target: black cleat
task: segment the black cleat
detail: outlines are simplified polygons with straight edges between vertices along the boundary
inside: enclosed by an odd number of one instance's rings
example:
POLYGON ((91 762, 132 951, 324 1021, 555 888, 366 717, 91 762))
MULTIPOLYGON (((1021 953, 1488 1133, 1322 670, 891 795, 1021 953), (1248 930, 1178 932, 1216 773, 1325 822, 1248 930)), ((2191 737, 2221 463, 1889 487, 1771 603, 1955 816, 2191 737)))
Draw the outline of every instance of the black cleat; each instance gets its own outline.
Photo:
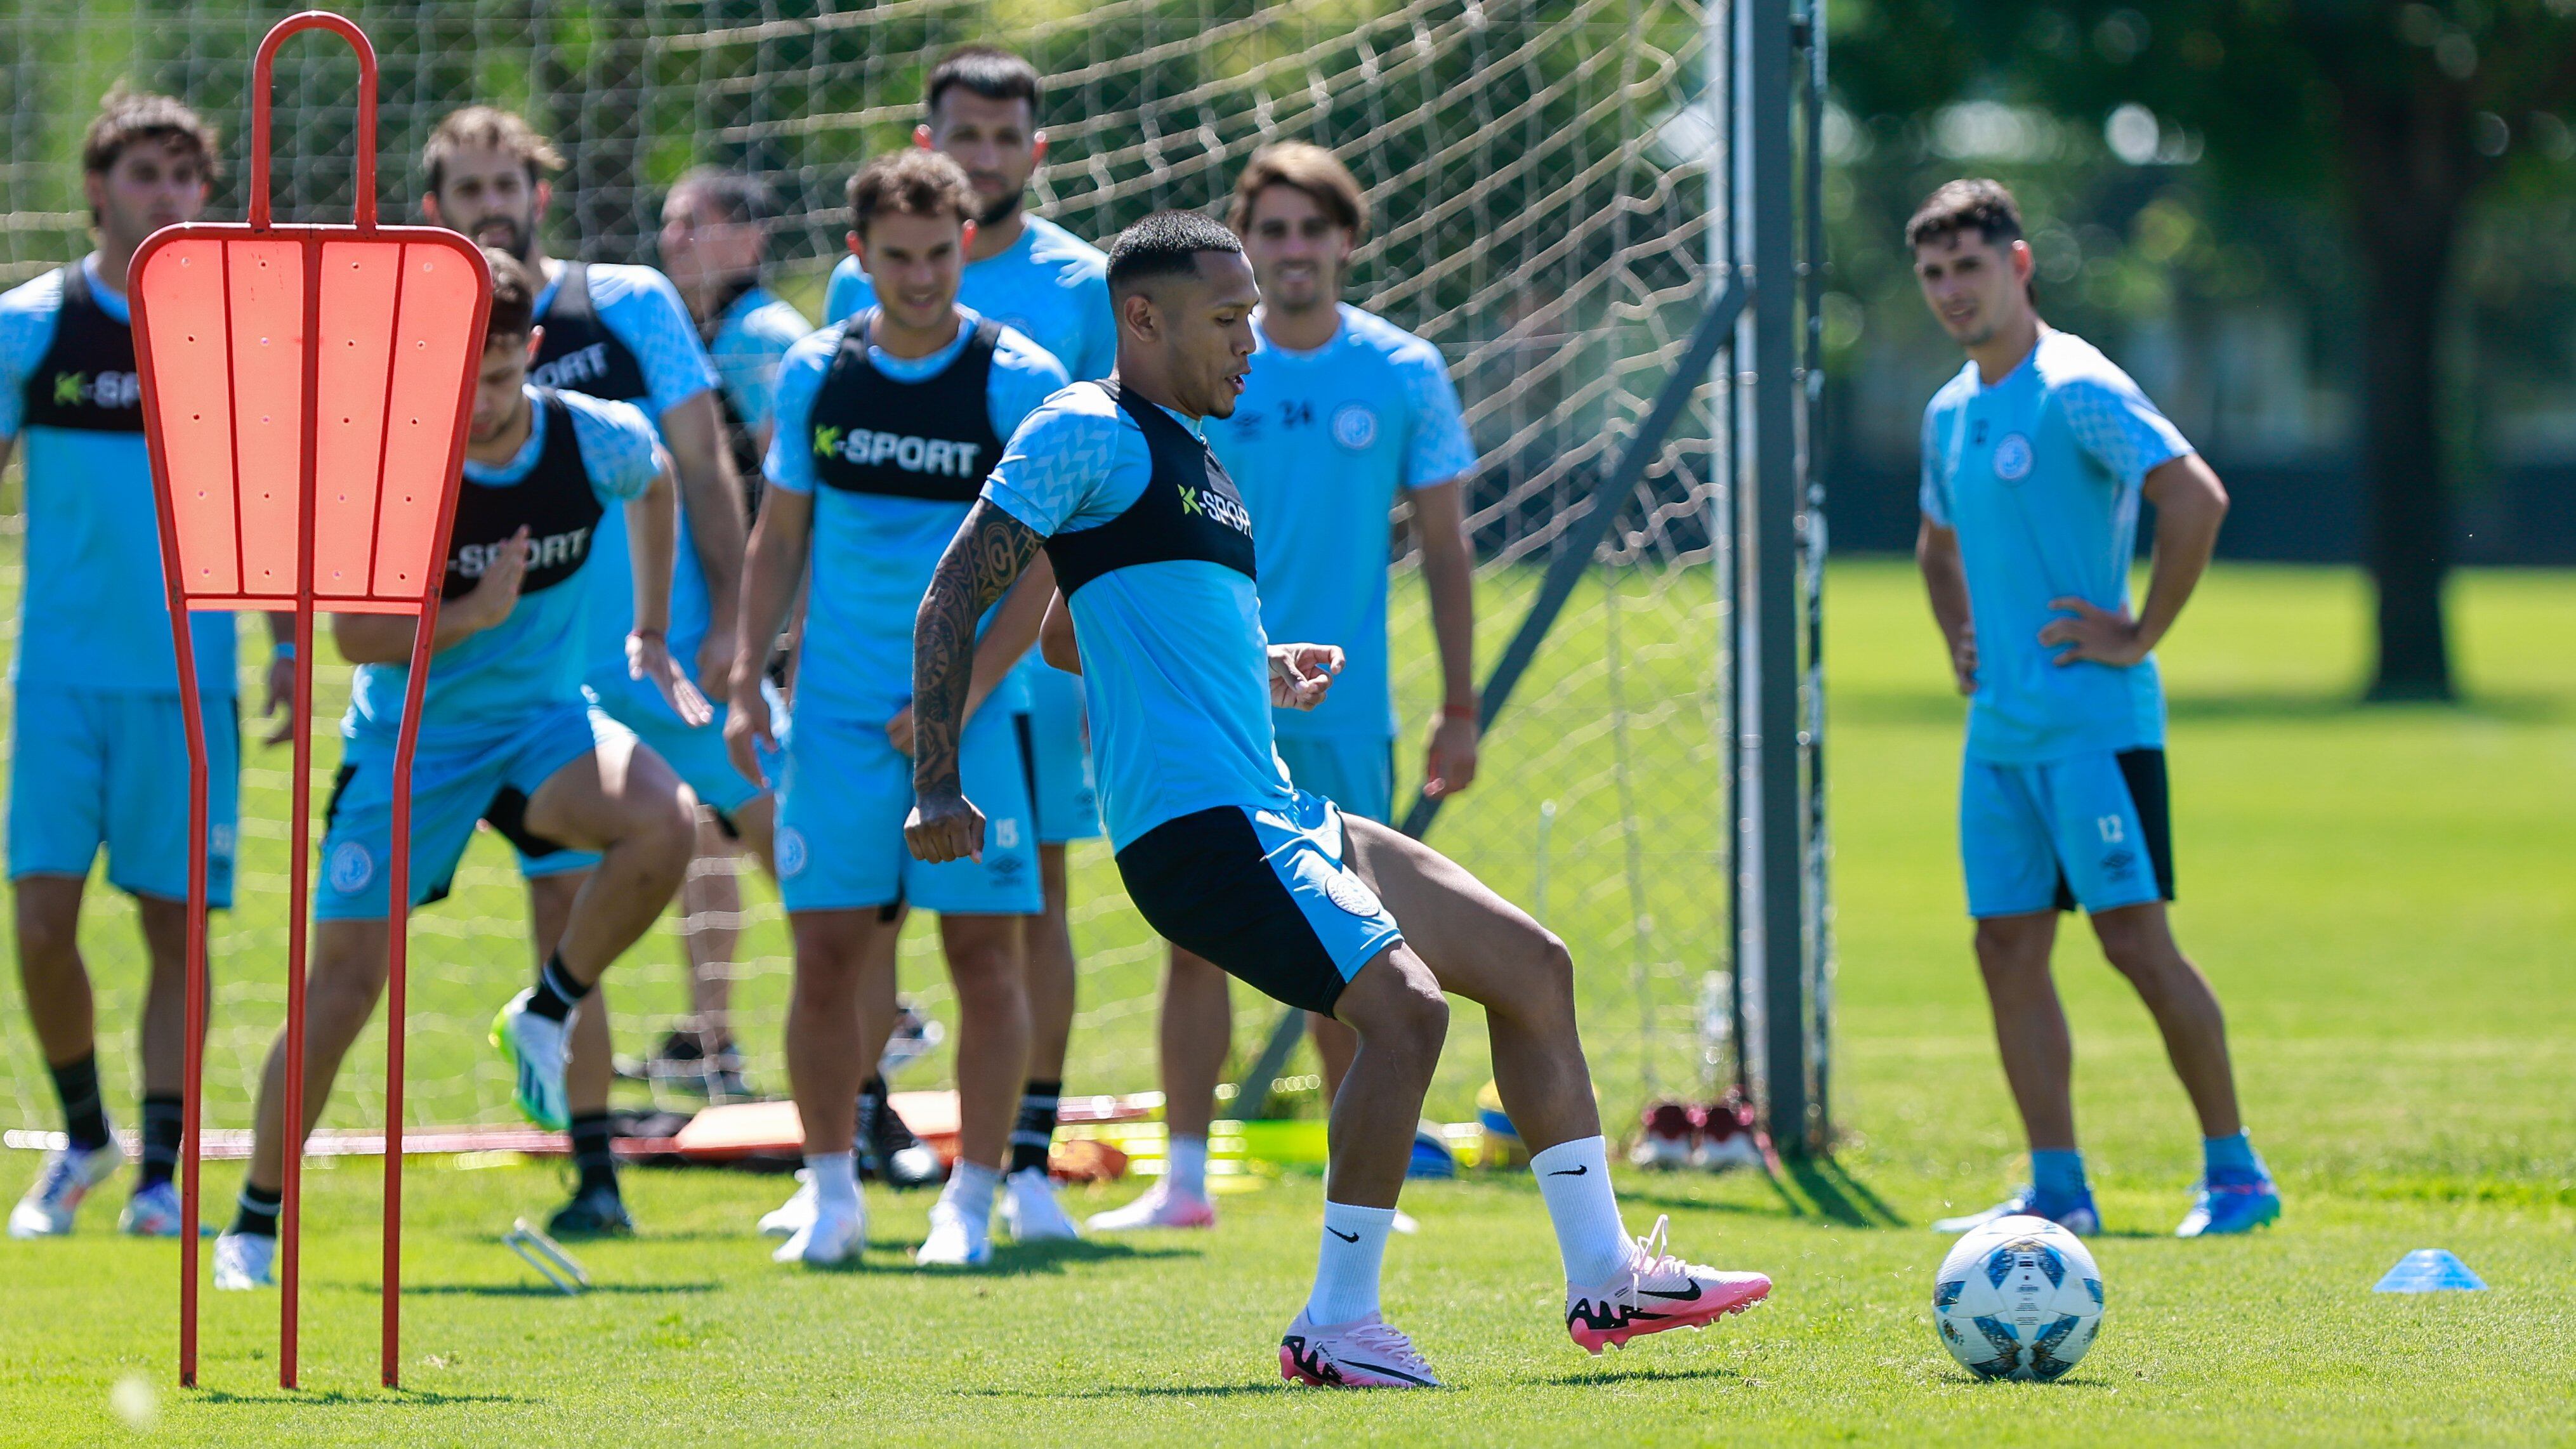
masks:
POLYGON ((547 1233, 555 1238, 590 1238, 612 1236, 632 1236, 635 1224, 618 1191, 612 1187, 595 1187, 578 1193, 549 1219, 547 1233))
POLYGON ((899 1191, 944 1182, 946 1166, 933 1150, 921 1143, 886 1100, 870 1092, 861 1096, 858 1144, 861 1173, 899 1191))

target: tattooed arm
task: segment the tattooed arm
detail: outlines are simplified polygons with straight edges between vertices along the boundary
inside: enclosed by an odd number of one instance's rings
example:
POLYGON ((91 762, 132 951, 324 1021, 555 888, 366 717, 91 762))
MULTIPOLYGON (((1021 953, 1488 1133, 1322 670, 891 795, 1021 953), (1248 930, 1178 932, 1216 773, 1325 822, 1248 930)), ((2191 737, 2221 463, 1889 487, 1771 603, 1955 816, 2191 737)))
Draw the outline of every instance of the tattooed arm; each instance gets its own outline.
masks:
POLYGON ((905 830, 914 856, 930 864, 966 857, 980 859, 985 818, 963 796, 958 763, 959 741, 977 642, 977 622, 1031 564, 1045 540, 988 499, 977 502, 944 553, 917 616, 914 643, 913 755, 916 804, 905 830))

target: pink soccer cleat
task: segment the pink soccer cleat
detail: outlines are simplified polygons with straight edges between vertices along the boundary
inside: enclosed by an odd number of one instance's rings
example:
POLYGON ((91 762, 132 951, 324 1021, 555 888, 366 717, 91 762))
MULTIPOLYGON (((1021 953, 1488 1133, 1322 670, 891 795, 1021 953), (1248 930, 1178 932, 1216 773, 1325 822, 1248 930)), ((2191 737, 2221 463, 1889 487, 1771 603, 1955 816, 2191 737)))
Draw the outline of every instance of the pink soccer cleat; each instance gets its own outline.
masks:
POLYGON ((1092 1215, 1085 1225, 1091 1233, 1110 1233, 1155 1228, 1212 1229, 1216 1216, 1207 1198, 1171 1191, 1165 1183, 1159 1182, 1128 1205, 1092 1215))
POLYGON ((1566 1325, 1575 1343, 1594 1355, 1639 1336, 1685 1327, 1699 1329, 1726 1315, 1745 1310, 1766 1297, 1772 1286, 1767 1276, 1757 1273, 1730 1273, 1684 1262, 1666 1251, 1668 1217, 1659 1217, 1653 1231, 1638 1240, 1629 1270, 1609 1282, 1588 1286, 1568 1283, 1566 1325))
POLYGON ((1283 1339, 1279 1352, 1282 1379, 1304 1385, 1343 1388, 1412 1388, 1441 1386, 1406 1334, 1384 1322, 1382 1316, 1374 1313, 1348 1323, 1326 1327, 1312 1325, 1302 1310, 1283 1339))

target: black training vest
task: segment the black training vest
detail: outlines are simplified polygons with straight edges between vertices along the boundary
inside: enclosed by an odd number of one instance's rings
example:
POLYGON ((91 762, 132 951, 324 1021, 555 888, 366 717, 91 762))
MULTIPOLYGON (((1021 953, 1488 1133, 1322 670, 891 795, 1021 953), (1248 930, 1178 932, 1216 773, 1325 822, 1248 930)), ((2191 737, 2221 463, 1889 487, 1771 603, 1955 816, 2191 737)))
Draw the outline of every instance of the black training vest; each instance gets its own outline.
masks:
POLYGON ((81 261, 63 268, 61 306, 49 348, 25 382, 22 426, 113 433, 143 433, 136 359, 130 327, 109 315, 94 296, 81 261))
POLYGON ((600 320, 589 291, 586 265, 578 261, 565 264, 548 309, 536 319, 545 334, 527 381, 540 388, 557 388, 607 400, 637 401, 649 398, 650 390, 637 357, 600 320))
POLYGON ((1255 556, 1249 516, 1232 481, 1208 445, 1157 406, 1129 400, 1115 380, 1097 383, 1141 429, 1151 457, 1151 473, 1145 488, 1125 512, 1101 526, 1056 534, 1045 544, 1059 588, 1068 598, 1090 581, 1115 570, 1153 562, 1195 560, 1219 564, 1255 579, 1255 556))
POLYGON ((935 376, 913 383, 889 378, 867 358, 869 312, 852 319, 812 404, 809 440, 818 481, 840 491, 970 504, 1000 457, 1004 441, 994 432, 990 417, 989 376, 1002 327, 991 320, 979 320, 958 358, 935 376))
POLYGON ((514 485, 494 486, 461 479, 441 597, 451 600, 474 588, 495 551, 523 526, 528 528, 531 559, 520 589, 524 597, 574 578, 585 563, 605 509, 597 497, 579 443, 571 407, 551 389, 540 389, 533 405, 543 409, 544 442, 532 470, 514 485))

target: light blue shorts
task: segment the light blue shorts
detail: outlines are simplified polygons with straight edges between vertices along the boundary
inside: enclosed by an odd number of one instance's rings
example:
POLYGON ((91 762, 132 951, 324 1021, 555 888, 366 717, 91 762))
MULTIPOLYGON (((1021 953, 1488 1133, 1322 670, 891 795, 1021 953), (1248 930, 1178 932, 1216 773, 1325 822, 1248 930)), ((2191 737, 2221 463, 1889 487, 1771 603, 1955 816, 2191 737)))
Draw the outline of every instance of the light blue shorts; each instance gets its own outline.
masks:
POLYGON ((694 729, 682 723, 655 685, 619 672, 594 675, 584 686, 602 711, 632 732, 670 766, 702 803, 728 815, 761 794, 761 787, 734 767, 723 738, 728 709, 724 700, 709 696, 715 712, 708 724, 694 729))
POLYGON ((1024 744, 1025 716, 981 710, 967 725, 960 741, 961 778, 967 796, 987 818, 983 859, 927 864, 911 856, 903 830, 913 805, 912 759, 896 751, 881 725, 797 714, 781 733, 782 758, 770 769, 779 786, 775 855, 783 904, 789 912, 881 908, 900 902, 942 914, 1035 915, 1043 909, 1024 744))
POLYGON ((1332 800, 1344 813, 1391 824, 1394 771, 1392 738, 1368 736, 1295 736, 1282 734, 1275 738, 1276 751, 1296 788, 1332 800))
MULTIPOLYGON (((597 856, 549 845, 524 831, 525 805, 554 774, 609 742, 628 738, 624 727, 582 704, 566 704, 532 715, 525 725, 504 738, 438 747, 423 741, 414 758, 410 893, 414 907, 445 898, 478 821, 489 816, 516 847, 549 866, 554 855, 597 856)), ((390 915, 390 900, 386 869, 391 853, 394 747, 388 739, 344 736, 344 757, 326 812, 320 878, 313 892, 316 920, 377 920, 390 915)))
POLYGON ((2173 897, 2173 872, 2163 751, 2151 749, 2103 751, 2036 765, 2000 765, 1969 759, 1964 765, 1959 833, 1971 916, 1984 918, 2083 908, 2089 914, 2173 897))
MULTIPOLYGON (((118 691, 43 684, 19 684, 15 693, 16 723, 10 773, 7 866, 11 880, 36 874, 87 879, 99 850, 107 850, 109 883, 132 894, 185 902, 189 879, 188 808, 191 768, 180 696, 176 693, 118 691)), ((238 812, 240 729, 235 698, 200 695, 209 760, 207 881, 210 905, 231 905, 238 812)))
POLYGON ((1084 708, 1082 679, 1031 658, 1033 662, 1021 668, 1031 695, 1030 721, 1034 803, 1039 841, 1050 846, 1102 835, 1084 708))

